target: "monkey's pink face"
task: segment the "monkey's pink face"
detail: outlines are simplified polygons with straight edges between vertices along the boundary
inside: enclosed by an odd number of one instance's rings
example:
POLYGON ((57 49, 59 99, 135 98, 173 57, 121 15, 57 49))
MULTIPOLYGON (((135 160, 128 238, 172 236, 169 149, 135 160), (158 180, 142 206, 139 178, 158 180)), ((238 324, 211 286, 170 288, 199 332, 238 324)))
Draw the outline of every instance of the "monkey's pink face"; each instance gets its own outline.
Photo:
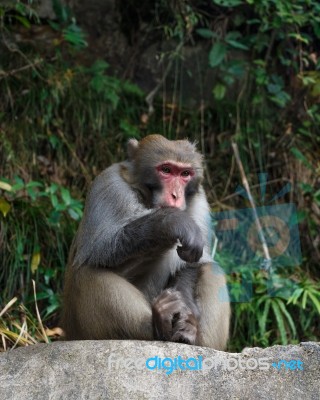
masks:
POLYGON ((185 196, 185 189, 187 185, 193 177, 195 173, 191 165, 187 164, 170 161, 165 161, 167 162, 162 163, 156 167, 157 173, 163 189, 158 203, 160 207, 168 206, 172 207, 176 207, 180 209, 185 209, 186 205, 185 196))

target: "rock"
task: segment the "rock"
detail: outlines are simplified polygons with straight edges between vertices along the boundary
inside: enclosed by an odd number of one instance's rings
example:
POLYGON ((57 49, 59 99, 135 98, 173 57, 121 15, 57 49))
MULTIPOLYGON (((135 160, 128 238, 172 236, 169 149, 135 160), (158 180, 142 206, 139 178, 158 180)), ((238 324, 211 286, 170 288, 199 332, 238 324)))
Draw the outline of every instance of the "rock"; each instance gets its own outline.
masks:
POLYGON ((287 346, 276 346, 265 349, 255 348, 247 348, 241 353, 227 353, 200 347, 181 344, 138 341, 78 341, 76 342, 57 342, 49 345, 41 344, 13 350, 0 355, 0 399, 13 400, 104 399, 222 399, 319 399, 320 344, 309 342, 287 346), (156 361, 161 367, 164 357, 177 360, 165 360, 166 368, 156 369, 156 361), (169 367, 171 363, 178 368, 170 372, 169 367), (196 367, 202 367, 202 370, 190 370, 196 367), (259 362, 260 368, 254 368, 259 362), (188 358, 194 359, 183 363, 188 358))

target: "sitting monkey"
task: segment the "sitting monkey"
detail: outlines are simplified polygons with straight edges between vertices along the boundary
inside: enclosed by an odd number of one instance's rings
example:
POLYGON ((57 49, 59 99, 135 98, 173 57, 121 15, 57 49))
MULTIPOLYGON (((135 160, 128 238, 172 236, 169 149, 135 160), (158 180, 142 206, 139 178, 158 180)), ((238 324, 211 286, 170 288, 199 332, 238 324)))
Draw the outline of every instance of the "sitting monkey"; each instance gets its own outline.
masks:
POLYGON ((160 135, 150 135, 139 141, 132 139, 128 142, 128 161, 114 164, 105 170, 94 180, 86 201, 84 215, 71 248, 65 280, 63 317, 62 324, 68 340, 83 339, 119 339, 164 340, 206 346, 221 350, 225 349, 229 332, 230 308, 226 287, 225 275, 218 266, 213 263, 209 253, 209 237, 210 221, 209 206, 202 185, 203 176, 202 157, 193 144, 186 140, 170 141, 160 135))

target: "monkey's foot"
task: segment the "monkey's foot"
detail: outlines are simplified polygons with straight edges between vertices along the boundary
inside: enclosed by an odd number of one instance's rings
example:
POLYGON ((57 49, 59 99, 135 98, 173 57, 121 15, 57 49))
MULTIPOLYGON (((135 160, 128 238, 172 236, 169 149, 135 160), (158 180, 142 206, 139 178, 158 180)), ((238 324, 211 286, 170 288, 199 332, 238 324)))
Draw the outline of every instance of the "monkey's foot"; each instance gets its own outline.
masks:
POLYGON ((173 289, 166 289, 156 299, 152 307, 153 326, 155 338, 159 340, 163 340, 191 344, 195 344, 196 342, 198 322, 196 318, 189 307, 186 305, 180 292, 173 289))

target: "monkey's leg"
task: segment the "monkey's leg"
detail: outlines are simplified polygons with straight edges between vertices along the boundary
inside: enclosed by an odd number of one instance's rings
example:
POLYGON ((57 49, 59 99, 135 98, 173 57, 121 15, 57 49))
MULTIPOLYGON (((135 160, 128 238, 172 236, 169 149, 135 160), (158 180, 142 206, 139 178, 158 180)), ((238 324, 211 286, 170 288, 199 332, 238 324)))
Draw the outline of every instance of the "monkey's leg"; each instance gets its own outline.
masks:
POLYGON ((200 315, 198 306, 195 300, 195 290, 199 274, 201 271, 199 265, 189 266, 176 273, 169 281, 167 288, 161 292, 152 305, 154 333, 156 339, 165 340, 190 344, 197 344, 199 321, 200 315))
POLYGON ((197 341, 197 345, 210 347, 219 350, 225 350, 229 334, 230 312, 230 305, 226 285, 226 278, 219 266, 212 264, 207 264, 201 267, 201 271, 198 280, 195 294, 200 313, 199 337, 197 341))
POLYGON ((187 304, 181 292, 173 288, 167 288, 157 298, 152 306, 154 334, 155 338, 156 339, 191 344, 196 344, 198 324, 198 319, 197 317, 198 313, 194 313, 190 307, 187 304))
POLYGON ((67 339, 71 340, 82 339, 126 339, 149 340, 153 340, 151 306, 140 291, 126 280, 118 275, 109 271, 82 267, 66 279, 65 298, 65 310, 63 320, 63 326, 66 332, 67 339))
POLYGON ((229 299, 226 287, 226 281, 224 273, 217 265, 211 264, 190 266, 180 271, 173 277, 169 283, 169 288, 163 291, 155 301, 152 307, 155 337, 159 339, 211 347, 222 351, 226 346, 229 334, 230 307, 229 299))

